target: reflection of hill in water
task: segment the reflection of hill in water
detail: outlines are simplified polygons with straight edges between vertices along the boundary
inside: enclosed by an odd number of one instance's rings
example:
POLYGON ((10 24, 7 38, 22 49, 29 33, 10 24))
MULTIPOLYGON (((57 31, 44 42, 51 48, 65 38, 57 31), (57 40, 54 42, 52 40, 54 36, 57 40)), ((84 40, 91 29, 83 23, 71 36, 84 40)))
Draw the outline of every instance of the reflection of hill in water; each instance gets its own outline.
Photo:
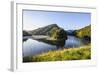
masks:
POLYGON ((64 47, 65 43, 66 40, 50 40, 38 39, 40 40, 36 40, 38 41, 46 43, 52 45, 56 45, 57 48, 61 48, 64 47))
POLYGON ((37 40, 35 41, 43 42, 43 43, 56 46, 58 48, 64 48, 62 47, 71 48, 81 46, 81 45, 91 43, 87 40, 81 39, 77 37, 73 36, 68 36, 68 39, 66 40, 51 40, 46 38, 50 38, 46 36, 45 35, 42 39, 42 37, 38 38, 37 36, 33 37, 32 36, 28 36, 23 38, 23 42, 27 42, 28 39, 37 40), (36 39, 36 37, 37 37, 37 38, 36 39))
POLYGON ((53 50, 61 49, 66 48, 67 49, 68 48, 72 48, 79 47, 83 45, 84 45, 84 44, 81 39, 74 36, 68 36, 68 39, 66 40, 54 40, 56 41, 52 40, 48 40, 42 39, 35 40, 31 37, 28 37, 26 41, 23 42, 23 56, 31 56, 40 54, 46 52, 53 50))
MULTIPOLYGON (((31 38, 31 39, 41 42, 52 45, 56 46, 58 48, 63 47, 65 45, 65 41, 67 40, 46 40, 46 38, 40 38, 36 37, 38 38, 30 37, 24 37, 23 40, 23 42, 27 42, 27 40, 31 38)), ((46 36, 45 35, 45 37, 46 37, 46 36)), ((47 36, 47 38, 48 38, 48 37, 47 36)))

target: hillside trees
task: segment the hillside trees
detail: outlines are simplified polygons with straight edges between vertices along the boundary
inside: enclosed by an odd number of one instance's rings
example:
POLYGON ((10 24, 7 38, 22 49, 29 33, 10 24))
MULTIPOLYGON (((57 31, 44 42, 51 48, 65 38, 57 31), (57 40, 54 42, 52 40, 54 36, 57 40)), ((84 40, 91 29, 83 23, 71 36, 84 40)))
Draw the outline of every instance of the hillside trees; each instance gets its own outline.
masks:
POLYGON ((60 29, 56 28, 53 28, 49 33, 50 37, 51 37, 57 40, 63 40, 67 39, 67 33, 64 29, 58 28, 60 29))

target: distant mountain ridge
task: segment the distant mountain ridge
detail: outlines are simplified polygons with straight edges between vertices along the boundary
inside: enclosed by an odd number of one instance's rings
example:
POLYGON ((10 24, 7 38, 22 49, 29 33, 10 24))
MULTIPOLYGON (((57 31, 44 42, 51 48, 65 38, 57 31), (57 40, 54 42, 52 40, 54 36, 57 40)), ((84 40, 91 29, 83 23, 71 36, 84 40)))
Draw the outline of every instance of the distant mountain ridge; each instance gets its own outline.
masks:
POLYGON ((66 29, 67 35, 71 35, 74 36, 76 31, 77 30, 67 30, 66 29))

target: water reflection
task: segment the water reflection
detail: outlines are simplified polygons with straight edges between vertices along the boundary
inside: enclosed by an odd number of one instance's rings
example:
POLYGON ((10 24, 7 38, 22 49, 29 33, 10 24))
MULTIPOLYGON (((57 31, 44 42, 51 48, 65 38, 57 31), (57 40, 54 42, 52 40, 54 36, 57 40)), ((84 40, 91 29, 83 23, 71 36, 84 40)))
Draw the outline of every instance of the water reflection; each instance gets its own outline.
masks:
POLYGON ((62 47, 64 47, 65 43, 66 40, 48 40, 41 39, 37 40, 37 41, 49 44, 50 45, 55 45, 58 49, 62 47))
POLYGON ((23 42, 23 56, 30 56, 39 54, 50 51, 51 50, 55 50, 56 48, 56 46, 54 45, 52 45, 38 41, 31 39, 26 40, 28 41, 23 42))
POLYGON ((27 37, 29 38, 24 37, 23 46, 23 56, 30 56, 39 54, 50 51, 51 50, 55 50, 59 49, 68 48, 78 47, 82 45, 83 45, 83 44, 82 40, 76 37, 72 36, 68 36, 68 39, 66 40, 47 40, 41 39, 35 40, 31 38, 33 37, 27 37))

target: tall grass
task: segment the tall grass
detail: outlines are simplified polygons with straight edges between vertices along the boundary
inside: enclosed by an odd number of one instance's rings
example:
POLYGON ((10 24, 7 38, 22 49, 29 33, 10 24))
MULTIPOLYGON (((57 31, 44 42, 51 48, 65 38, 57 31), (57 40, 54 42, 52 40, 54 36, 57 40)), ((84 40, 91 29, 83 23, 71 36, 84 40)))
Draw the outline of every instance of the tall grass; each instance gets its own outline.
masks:
POLYGON ((71 60, 80 60, 91 59, 91 49, 90 45, 86 45, 88 46, 83 46, 78 48, 74 48, 66 49, 66 48, 54 51, 49 51, 48 53, 44 53, 40 55, 28 57, 24 57, 23 60, 23 62, 36 62, 49 61, 58 61, 71 60))

